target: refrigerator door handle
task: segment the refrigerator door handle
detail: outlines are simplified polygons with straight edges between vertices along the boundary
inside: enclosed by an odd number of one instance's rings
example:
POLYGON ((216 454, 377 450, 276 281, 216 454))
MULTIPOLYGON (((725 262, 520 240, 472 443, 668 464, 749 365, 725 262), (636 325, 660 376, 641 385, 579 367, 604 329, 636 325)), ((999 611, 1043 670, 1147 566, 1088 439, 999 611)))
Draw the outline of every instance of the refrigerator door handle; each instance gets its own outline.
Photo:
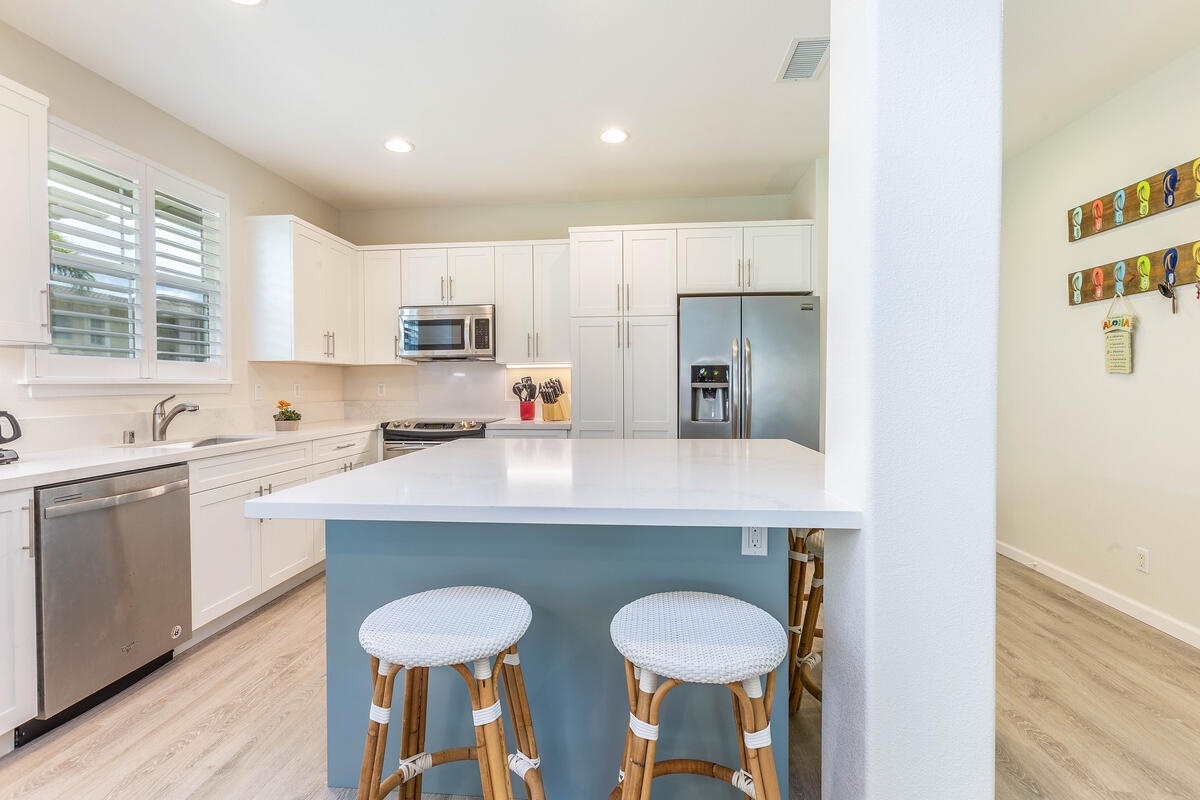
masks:
POLYGON ((735 337, 732 342, 731 377, 730 395, 731 405, 731 438, 736 439, 740 438, 739 401, 739 342, 735 337))
POLYGON ((752 438, 752 376, 751 343, 748 337, 745 340, 744 350, 745 368, 745 427, 745 438, 752 438))

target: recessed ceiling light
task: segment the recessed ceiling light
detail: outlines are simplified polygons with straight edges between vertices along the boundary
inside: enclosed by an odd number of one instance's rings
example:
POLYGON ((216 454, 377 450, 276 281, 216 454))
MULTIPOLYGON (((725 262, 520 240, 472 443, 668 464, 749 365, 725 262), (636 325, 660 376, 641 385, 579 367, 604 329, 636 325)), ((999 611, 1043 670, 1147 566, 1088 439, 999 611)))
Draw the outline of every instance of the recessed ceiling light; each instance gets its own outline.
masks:
POLYGON ((230 1, 236 4, 246 6, 251 6, 262 5, 266 0, 232 0, 230 1))
POLYGON ((611 128, 604 131, 600 134, 600 138, 603 142, 611 144, 619 144, 627 141, 629 137, 629 133, 623 129, 615 128, 611 128))
POLYGON ((414 148, 413 144, 403 139, 398 138, 394 138, 385 142, 384 147, 392 152, 403 153, 411 152, 414 148))

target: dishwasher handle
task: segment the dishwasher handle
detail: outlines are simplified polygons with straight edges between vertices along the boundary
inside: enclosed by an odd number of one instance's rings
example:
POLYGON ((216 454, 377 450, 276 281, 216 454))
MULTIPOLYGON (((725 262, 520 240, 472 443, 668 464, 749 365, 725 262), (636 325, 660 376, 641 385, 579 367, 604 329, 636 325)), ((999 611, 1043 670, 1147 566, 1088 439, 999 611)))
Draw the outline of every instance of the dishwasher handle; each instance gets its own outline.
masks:
POLYGON ((136 491, 105 497, 79 501, 45 508, 43 513, 46 519, 50 519, 83 513, 91 511, 115 507, 162 496, 172 492, 187 488, 189 484, 187 478, 172 482, 136 491))

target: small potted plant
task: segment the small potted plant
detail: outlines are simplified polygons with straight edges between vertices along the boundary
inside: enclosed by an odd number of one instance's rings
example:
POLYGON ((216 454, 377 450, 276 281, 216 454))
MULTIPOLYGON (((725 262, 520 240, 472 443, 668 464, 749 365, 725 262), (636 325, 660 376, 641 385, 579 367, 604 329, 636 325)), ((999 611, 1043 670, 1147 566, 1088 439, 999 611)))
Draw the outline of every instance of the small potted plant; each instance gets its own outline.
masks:
POLYGON ((292 408, 291 403, 285 400, 280 400, 277 404, 277 410, 273 417, 275 421, 275 427, 277 431, 293 431, 298 430, 301 414, 296 409, 292 408))

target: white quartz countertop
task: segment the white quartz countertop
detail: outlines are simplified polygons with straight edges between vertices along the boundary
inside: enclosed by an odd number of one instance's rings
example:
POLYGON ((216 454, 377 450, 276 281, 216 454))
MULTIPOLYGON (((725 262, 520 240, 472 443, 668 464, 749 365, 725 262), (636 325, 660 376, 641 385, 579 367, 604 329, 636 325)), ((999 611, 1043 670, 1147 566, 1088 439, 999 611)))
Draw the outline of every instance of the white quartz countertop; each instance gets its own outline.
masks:
POLYGON ((497 430, 519 430, 523 429, 542 430, 571 430, 571 420, 549 421, 540 419, 528 420, 522 420, 518 418, 506 418, 496 421, 487 423, 487 428, 497 430))
MULTIPOLYGON (((296 432, 258 431, 224 431, 218 434, 190 437, 187 441, 218 435, 248 436, 253 434, 256 438, 199 448, 182 447, 179 440, 128 446, 103 446, 38 453, 21 452, 20 461, 0 466, 0 492, 90 478, 106 474, 136 470, 239 452, 377 429, 377 421, 346 421, 304 424, 296 432)), ((19 442, 9 447, 19 447, 19 442)))
POLYGON ((824 491, 824 455, 785 440, 620 440, 528 439, 460 440, 246 502, 247 517, 493 523, 684 526, 861 527, 861 512, 824 491))

